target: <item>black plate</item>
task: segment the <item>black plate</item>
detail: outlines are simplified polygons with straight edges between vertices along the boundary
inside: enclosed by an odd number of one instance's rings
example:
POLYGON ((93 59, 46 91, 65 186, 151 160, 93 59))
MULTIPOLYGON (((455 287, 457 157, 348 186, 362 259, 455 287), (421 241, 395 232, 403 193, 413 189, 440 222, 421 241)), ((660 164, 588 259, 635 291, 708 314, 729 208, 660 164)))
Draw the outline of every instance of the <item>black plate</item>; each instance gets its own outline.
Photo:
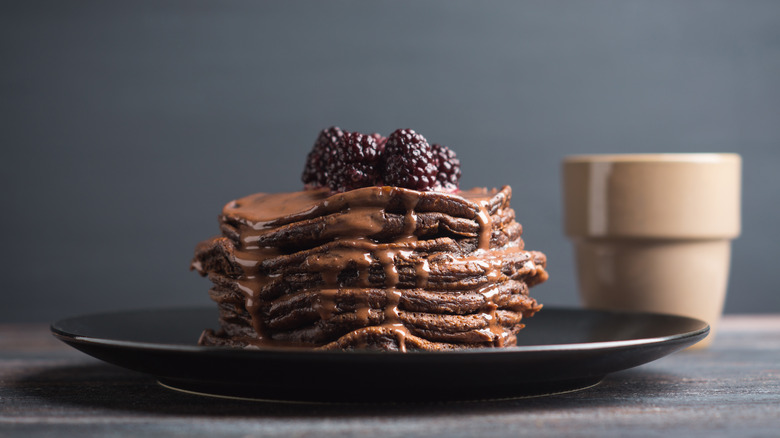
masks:
POLYGON ((518 347, 440 352, 395 353, 362 351, 352 352, 282 349, 237 349, 196 346, 196 342, 203 328, 218 326, 216 309, 209 307, 129 311, 89 315, 62 320, 53 324, 50 330, 62 341, 92 356, 116 365, 154 375, 164 386, 204 394, 277 400, 330 402, 374 401, 466 400, 540 395, 585 388, 596 384, 607 374, 649 362, 696 343, 707 335, 710 327, 702 321, 678 316, 642 313, 623 313, 576 309, 546 308, 527 321, 527 326, 518 336, 518 347))

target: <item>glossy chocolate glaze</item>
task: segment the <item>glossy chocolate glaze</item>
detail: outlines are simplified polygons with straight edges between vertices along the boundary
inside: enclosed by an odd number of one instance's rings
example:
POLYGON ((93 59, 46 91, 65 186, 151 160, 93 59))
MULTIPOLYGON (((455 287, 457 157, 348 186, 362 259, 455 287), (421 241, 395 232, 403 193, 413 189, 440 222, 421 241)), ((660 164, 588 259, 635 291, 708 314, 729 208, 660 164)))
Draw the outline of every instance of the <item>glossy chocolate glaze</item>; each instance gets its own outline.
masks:
MULTIPOLYGON (((436 192, 422 192, 394 187, 368 187, 334 195, 323 189, 281 194, 255 194, 227 203, 220 218, 224 229, 236 234, 232 261, 242 270, 236 282, 245 299, 244 306, 251 318, 257 338, 243 340, 254 345, 281 345, 266 331, 261 313, 265 304, 260 292, 280 274, 266 267, 280 256, 280 248, 262 245, 270 234, 283 236, 288 226, 303 223, 316 223, 318 229, 324 229, 335 244, 326 251, 308 253, 300 264, 304 271, 319 273, 323 284, 318 288, 315 308, 321 320, 327 321, 338 312, 337 297, 343 285, 338 276, 347 269, 357 270, 357 281, 351 287, 370 288, 369 268, 379 262, 384 274, 383 290, 386 297, 379 317, 381 326, 393 333, 400 350, 405 351, 405 340, 410 334, 399 313, 402 290, 398 289, 400 279, 397 266, 402 263, 413 265, 415 286, 421 290, 426 288, 431 270, 431 261, 417 252, 426 242, 419 237, 418 214, 447 211, 477 223, 475 250, 447 261, 451 264, 475 265, 484 272, 488 287, 483 283, 474 284, 470 289, 483 295, 485 303, 478 315, 485 320, 495 346, 503 346, 508 332, 496 322, 498 305, 493 301, 496 288, 489 286, 509 279, 503 272, 505 259, 523 251, 522 241, 518 238, 501 247, 491 249, 492 215, 508 209, 512 191, 507 186, 500 190, 473 189, 452 194, 436 192), (388 218, 391 214, 403 216, 403 226, 388 238, 386 234, 388 218), (382 235, 382 242, 374 237, 382 235)), ((366 294, 355 305, 354 314, 362 326, 369 326, 373 313, 366 294)), ((196 257, 192 267, 205 274, 205 270, 196 257)), ((541 269, 529 258, 527 262, 531 271, 541 269)))

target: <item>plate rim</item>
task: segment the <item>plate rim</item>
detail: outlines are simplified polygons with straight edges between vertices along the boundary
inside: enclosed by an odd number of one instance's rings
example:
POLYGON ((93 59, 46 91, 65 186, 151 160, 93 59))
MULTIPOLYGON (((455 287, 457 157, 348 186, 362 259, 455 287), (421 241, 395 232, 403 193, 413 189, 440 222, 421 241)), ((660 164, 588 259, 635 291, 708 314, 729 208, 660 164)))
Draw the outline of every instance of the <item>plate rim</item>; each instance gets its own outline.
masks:
POLYGON ((336 351, 307 348, 274 347, 242 348, 223 346, 207 346, 133 341, 78 335, 64 330, 58 326, 68 321, 92 317, 145 312, 211 310, 211 306, 175 306, 168 307, 130 309, 88 313, 60 319, 50 324, 50 331, 58 339, 66 343, 71 343, 126 348, 137 348, 160 351, 175 351, 189 354, 204 353, 250 355, 266 354, 303 355, 307 356, 312 354, 337 357, 381 356, 385 358, 394 357, 438 357, 471 355, 489 355, 515 353, 535 353, 615 349, 685 341, 691 338, 701 337, 698 342, 704 339, 711 330, 711 326, 703 320, 687 316, 653 312, 631 311, 623 311, 608 309, 596 309, 580 307, 546 306, 548 310, 579 312, 592 312, 624 316, 644 316, 667 317, 687 320, 702 325, 699 329, 691 331, 662 336, 623 340, 557 344, 525 345, 496 348, 476 348, 439 351, 420 351, 396 352, 365 350, 336 351))

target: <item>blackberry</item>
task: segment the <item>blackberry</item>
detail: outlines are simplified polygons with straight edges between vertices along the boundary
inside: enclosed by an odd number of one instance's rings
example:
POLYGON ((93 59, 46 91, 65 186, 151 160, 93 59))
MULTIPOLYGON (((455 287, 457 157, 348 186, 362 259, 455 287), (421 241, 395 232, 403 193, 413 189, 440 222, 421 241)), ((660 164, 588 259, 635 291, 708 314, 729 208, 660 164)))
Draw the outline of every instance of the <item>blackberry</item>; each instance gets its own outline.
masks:
POLYGON ((379 144, 373 135, 366 135, 356 132, 346 132, 341 138, 331 155, 331 159, 326 165, 326 172, 328 176, 328 185, 332 190, 342 192, 364 187, 376 185, 380 180, 379 164, 384 146, 379 144))
POLYGON ((387 139, 383 156, 384 184, 423 191, 434 189, 437 184, 438 160, 427 140, 421 135, 410 129, 400 129, 393 132, 387 139))
POLYGON ((382 136, 383 135, 376 133, 374 133, 369 136, 373 137, 376 141, 378 146, 379 147, 383 150, 385 145, 387 141, 387 138, 382 136))
POLYGON ((376 133, 368 135, 355 132, 344 131, 335 126, 321 131, 312 149, 308 155, 302 178, 306 189, 327 187, 334 191, 341 192, 369 186, 383 184, 423 191, 432 190, 457 191, 461 174, 460 163, 453 151, 439 144, 430 145, 423 136, 410 129, 399 129, 386 138, 376 133))
POLYGON ((330 177, 327 170, 328 164, 332 159, 332 152, 336 150, 337 146, 344 134, 340 128, 334 126, 323 130, 319 134, 312 149, 307 156, 306 164, 302 176, 302 180, 307 188, 314 188, 327 187, 330 177))
POLYGON ((440 190, 451 192, 459 190, 459 180, 461 176, 460 162, 457 158, 455 153, 445 146, 438 144, 433 144, 431 147, 438 162, 438 166, 436 179, 440 190))

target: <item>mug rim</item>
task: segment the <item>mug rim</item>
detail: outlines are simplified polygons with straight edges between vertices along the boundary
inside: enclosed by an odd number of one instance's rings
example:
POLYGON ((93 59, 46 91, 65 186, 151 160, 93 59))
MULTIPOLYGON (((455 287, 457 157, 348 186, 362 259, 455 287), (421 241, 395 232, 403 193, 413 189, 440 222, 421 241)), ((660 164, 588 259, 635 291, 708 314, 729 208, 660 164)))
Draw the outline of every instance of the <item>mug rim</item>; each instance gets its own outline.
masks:
POLYGON ((734 153, 628 153, 624 154, 590 154, 574 155, 564 156, 563 163, 641 163, 660 162, 664 163, 668 162, 687 163, 715 163, 735 161, 741 161, 741 155, 734 153))

